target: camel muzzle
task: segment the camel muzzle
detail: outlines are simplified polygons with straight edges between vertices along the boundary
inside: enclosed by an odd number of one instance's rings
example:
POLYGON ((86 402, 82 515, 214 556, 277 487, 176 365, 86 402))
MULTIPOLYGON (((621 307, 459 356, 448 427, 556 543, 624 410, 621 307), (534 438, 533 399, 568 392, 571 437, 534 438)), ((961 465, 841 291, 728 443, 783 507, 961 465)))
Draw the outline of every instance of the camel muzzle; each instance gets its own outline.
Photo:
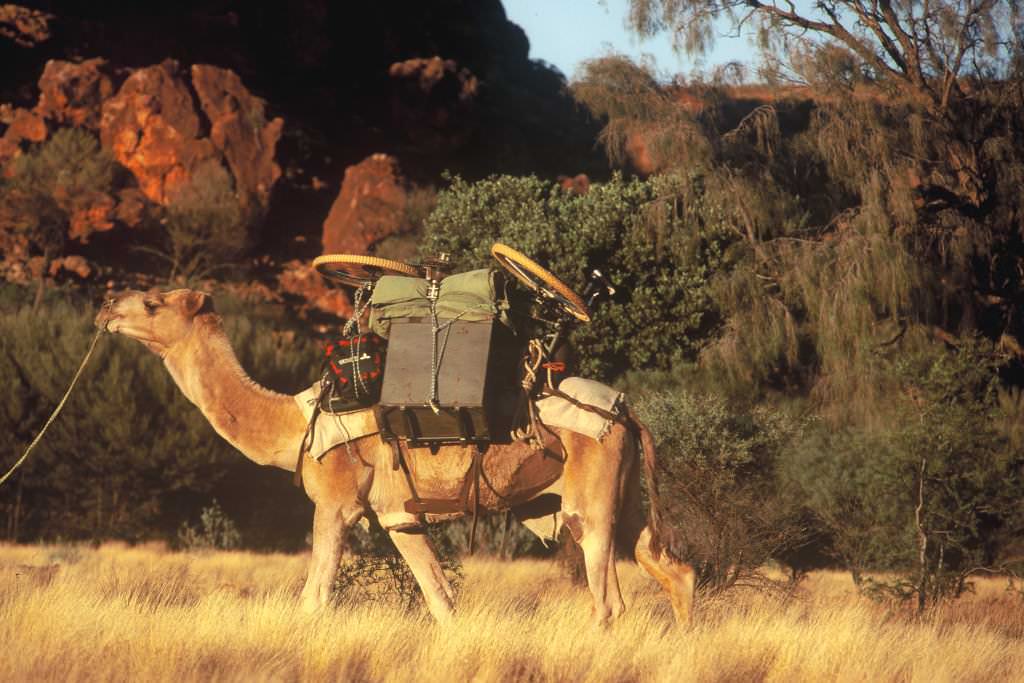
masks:
POLYGON ((114 320, 118 316, 114 313, 113 308, 116 303, 116 299, 112 297, 107 297, 101 306, 101 308, 94 321, 96 327, 105 332, 110 332, 109 327, 110 322, 114 320))

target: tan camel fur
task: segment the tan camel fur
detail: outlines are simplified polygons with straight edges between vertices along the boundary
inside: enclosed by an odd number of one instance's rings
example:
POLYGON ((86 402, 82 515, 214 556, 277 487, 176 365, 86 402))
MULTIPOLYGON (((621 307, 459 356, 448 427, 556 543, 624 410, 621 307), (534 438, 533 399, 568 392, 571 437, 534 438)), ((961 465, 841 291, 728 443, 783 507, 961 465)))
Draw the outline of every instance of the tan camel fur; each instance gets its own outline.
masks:
MULTIPOLYGON (((614 562, 617 548, 631 550, 638 561, 668 592, 678 621, 685 624, 690 618, 694 577, 692 568, 659 549, 656 508, 653 504, 651 523, 646 522, 640 502, 640 466, 650 480, 654 473, 653 443, 648 431, 629 414, 630 429, 617 422, 600 442, 568 430, 554 430, 550 436, 560 442, 564 464, 542 475, 525 478, 519 465, 537 454, 523 444, 491 445, 484 458, 487 486, 480 486, 481 508, 510 509, 532 530, 551 538, 563 522, 582 547, 595 622, 603 623, 625 611, 614 562)), ((250 379, 239 364, 208 295, 180 289, 165 293, 130 291, 109 298, 95 320, 98 327, 139 341, 160 357, 182 392, 200 409, 220 435, 252 461, 294 472, 306 422, 293 396, 267 390, 250 379)), ((306 492, 315 505, 311 563, 302 595, 303 606, 310 612, 325 606, 340 559, 345 532, 364 515, 380 520, 421 586, 430 613, 443 622, 452 612, 452 590, 417 519, 403 510, 411 493, 402 473, 394 471, 392 448, 376 434, 334 448, 318 461, 306 456, 301 475, 306 492)), ((472 453, 464 446, 444 446, 434 455, 427 448, 404 449, 421 498, 450 498, 464 483, 472 453)), ((428 522, 461 515, 428 515, 428 522)))

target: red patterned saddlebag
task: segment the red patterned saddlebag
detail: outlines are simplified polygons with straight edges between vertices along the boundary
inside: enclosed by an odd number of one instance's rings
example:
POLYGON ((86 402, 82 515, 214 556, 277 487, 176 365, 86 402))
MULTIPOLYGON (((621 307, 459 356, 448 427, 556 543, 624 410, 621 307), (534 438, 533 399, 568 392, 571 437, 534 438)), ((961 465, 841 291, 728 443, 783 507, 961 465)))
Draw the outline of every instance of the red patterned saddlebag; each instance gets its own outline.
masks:
POLYGON ((372 406, 379 400, 381 388, 387 341, 374 333, 366 333, 333 342, 325 347, 325 368, 322 378, 321 410, 334 413, 350 411, 372 406))

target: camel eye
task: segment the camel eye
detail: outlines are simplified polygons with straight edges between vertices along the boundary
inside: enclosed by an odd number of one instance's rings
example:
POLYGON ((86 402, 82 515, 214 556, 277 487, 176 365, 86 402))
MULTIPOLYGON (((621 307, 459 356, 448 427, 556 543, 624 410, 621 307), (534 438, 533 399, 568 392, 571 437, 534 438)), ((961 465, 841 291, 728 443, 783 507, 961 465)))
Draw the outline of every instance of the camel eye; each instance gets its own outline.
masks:
POLYGON ((148 314, 152 315, 160 304, 156 301, 151 299, 143 299, 143 305, 147 313, 148 314))

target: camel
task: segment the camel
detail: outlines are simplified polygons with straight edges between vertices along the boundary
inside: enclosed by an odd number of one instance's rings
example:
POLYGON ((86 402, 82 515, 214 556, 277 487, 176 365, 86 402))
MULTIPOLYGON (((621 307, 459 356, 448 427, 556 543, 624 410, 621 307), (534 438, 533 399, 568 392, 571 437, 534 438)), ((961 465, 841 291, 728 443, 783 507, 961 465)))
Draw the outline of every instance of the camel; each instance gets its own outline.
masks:
MULTIPOLYGON (((583 549, 594 622, 603 625, 625 611, 616 571, 616 546, 630 552, 667 592, 678 623, 689 623, 694 585, 694 570, 661 547, 656 503, 653 498, 648 522, 640 501, 639 467, 653 485, 654 455, 652 436, 628 409, 625 423, 615 422, 600 442, 566 429, 551 430, 563 447, 557 470, 541 489, 500 473, 503 462, 521 459, 529 449, 521 442, 491 446, 486 453, 488 485, 477 489, 484 509, 511 509, 531 530, 553 538, 562 523, 583 549)), ((201 410, 218 434, 253 462, 295 472, 307 424, 293 396, 268 390, 251 380, 239 364, 209 294, 180 288, 166 293, 127 291, 108 298, 96 318, 97 327, 139 341, 159 357, 184 395, 201 410)), ((301 595, 303 609, 312 612, 325 607, 340 560, 345 532, 363 517, 377 518, 412 571, 432 615, 443 623, 453 614, 453 594, 422 526, 402 508, 411 495, 405 479, 394 470, 392 447, 375 433, 336 447, 318 460, 303 455, 301 473, 304 490, 315 505, 310 566, 301 595)), ((455 445, 436 448, 407 448, 406 455, 423 497, 451 495, 465 480, 468 447, 455 445)), ((426 515, 428 522, 460 516, 464 511, 445 515, 426 515)))

